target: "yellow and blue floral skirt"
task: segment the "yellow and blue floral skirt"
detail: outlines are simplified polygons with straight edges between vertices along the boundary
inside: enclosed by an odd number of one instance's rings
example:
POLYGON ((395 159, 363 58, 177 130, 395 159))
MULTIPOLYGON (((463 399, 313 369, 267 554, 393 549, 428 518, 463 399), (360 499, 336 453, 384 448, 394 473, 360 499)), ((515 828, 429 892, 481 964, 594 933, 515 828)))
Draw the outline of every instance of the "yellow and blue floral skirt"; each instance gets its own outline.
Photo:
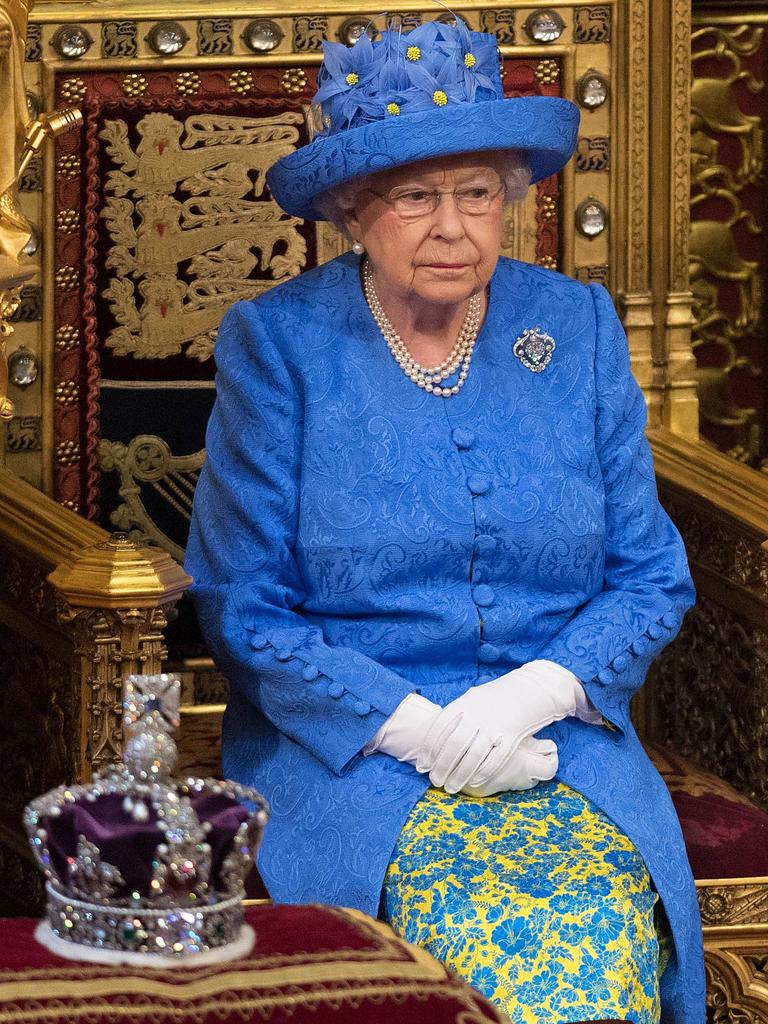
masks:
POLYGON ((507 792, 482 800, 430 788, 413 809, 398 840, 384 883, 383 906, 387 920, 402 937, 424 947, 506 1012, 515 1024, 550 1024, 589 1019, 620 1018, 640 1024, 658 1024, 660 1013, 658 979, 668 956, 669 934, 655 928, 656 895, 643 860, 630 840, 586 798, 561 782, 550 782, 524 792, 507 792))

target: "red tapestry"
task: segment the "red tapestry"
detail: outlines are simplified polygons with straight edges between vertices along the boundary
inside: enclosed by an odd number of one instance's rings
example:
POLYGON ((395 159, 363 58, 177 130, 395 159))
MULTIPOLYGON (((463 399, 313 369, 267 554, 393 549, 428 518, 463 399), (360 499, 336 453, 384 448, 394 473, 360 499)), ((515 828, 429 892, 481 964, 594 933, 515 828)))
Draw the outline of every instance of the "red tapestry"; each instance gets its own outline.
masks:
MULTIPOLYGON (((57 73, 56 96, 58 105, 77 104, 84 112, 84 128, 56 140, 55 336, 54 497, 107 527, 161 543, 178 558, 183 557, 192 496, 202 457, 205 426, 213 401, 213 349, 217 324, 230 302, 249 297, 334 255, 329 231, 284 215, 272 201, 264 182, 265 169, 282 154, 309 140, 306 112, 315 88, 316 68, 283 66, 188 69, 176 64, 172 70, 57 73)), ((506 95, 559 95, 561 75, 558 61, 511 57, 503 63, 506 95)), ((557 176, 537 185, 536 262, 556 267, 559 255, 557 176)))

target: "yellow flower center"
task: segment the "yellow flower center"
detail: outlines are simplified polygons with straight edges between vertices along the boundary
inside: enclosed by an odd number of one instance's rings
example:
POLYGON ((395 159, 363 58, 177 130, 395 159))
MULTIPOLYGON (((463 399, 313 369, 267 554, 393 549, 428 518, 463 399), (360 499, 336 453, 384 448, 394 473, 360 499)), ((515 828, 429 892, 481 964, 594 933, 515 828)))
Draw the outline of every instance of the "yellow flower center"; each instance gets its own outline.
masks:
POLYGON ((409 61, 418 61, 421 56, 421 51, 419 47, 414 45, 408 47, 406 52, 406 56, 409 61))
POLYGON ((386 108, 387 112, 391 115, 400 115, 400 106, 395 102, 390 102, 386 108))
POLYGON ((447 95, 444 91, 440 90, 436 90, 433 94, 433 101, 436 105, 441 106, 446 105, 448 101, 447 95))
POLYGON ((476 62, 476 57, 471 53, 469 52, 464 55, 464 64, 467 69, 471 68, 475 66, 476 62))
POLYGON ((347 74, 345 80, 348 85, 352 86, 358 84, 359 80, 359 74, 352 72, 347 74))

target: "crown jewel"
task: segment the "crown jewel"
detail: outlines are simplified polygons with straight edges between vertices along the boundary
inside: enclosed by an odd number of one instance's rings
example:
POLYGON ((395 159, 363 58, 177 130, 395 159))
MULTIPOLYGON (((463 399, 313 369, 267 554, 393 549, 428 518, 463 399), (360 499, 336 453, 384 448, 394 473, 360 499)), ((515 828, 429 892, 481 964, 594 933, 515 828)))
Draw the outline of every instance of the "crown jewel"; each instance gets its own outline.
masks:
POLYGON ((244 955, 254 936, 243 920, 244 879, 253 865, 268 813, 266 800, 254 790, 229 781, 189 778, 174 783, 171 776, 176 764, 176 746, 171 733, 179 726, 179 677, 164 675, 128 677, 124 689, 124 759, 96 776, 90 785, 59 787, 31 802, 25 810, 25 823, 35 856, 47 877, 47 918, 38 929, 38 939, 59 954, 79 959, 159 961, 164 966, 244 955))

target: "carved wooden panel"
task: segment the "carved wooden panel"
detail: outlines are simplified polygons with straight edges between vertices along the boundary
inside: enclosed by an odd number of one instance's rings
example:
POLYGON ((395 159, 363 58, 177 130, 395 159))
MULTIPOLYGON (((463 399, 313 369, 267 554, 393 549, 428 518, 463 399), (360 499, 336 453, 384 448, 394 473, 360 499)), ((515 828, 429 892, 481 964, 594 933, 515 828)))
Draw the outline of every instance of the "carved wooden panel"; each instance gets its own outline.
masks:
POLYGON ((693 344, 697 360, 702 433, 717 447, 759 469, 768 453, 768 399, 765 376, 768 365, 764 325, 764 279, 767 265, 766 226, 765 143, 763 125, 768 106, 765 81, 768 74, 767 20, 762 4, 742 5, 738 14, 710 12, 706 3, 694 4, 694 30, 692 36, 691 141, 691 215, 690 260, 691 285, 695 298, 693 344))

